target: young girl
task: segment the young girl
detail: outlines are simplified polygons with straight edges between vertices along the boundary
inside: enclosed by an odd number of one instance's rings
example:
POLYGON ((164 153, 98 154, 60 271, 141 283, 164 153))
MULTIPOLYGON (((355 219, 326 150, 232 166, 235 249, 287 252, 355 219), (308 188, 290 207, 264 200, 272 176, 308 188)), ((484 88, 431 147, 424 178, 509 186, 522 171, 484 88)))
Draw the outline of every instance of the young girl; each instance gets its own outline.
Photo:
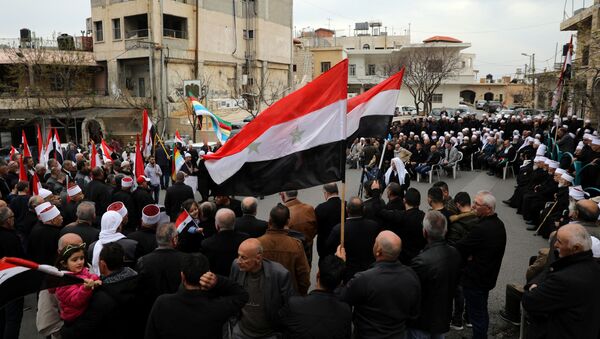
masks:
POLYGON ((68 245, 60 253, 57 263, 58 269, 66 269, 75 276, 83 279, 84 283, 59 287, 54 291, 59 302, 61 318, 66 322, 72 322, 86 310, 94 288, 102 283, 98 276, 90 273, 85 265, 85 243, 78 245, 68 245))

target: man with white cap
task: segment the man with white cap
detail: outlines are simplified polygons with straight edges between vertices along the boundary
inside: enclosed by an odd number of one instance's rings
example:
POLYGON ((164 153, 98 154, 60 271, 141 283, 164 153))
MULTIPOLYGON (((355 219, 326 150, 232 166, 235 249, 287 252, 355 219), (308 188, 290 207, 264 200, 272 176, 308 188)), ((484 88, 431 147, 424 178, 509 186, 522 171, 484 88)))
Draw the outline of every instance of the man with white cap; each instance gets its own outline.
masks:
POLYGON ((43 204, 43 208, 38 208, 39 213, 38 214, 39 221, 33 228, 30 234, 27 248, 28 252, 28 257, 33 261, 40 264, 54 265, 56 257, 58 242, 60 235, 60 230, 63 225, 63 218, 60 212, 56 206, 45 204, 43 204))
MULTIPOLYGON (((555 230, 555 222, 559 221, 564 212, 569 208, 569 188, 572 184, 574 177, 570 175, 566 170, 558 169, 555 171, 561 173, 560 175, 555 175, 554 179, 558 182, 558 189, 556 194, 555 194, 553 202, 550 204, 541 212, 540 217, 542 221, 540 228, 537 233, 545 238, 548 238, 551 232, 555 230)), ((538 228, 534 225, 527 230, 534 230, 538 228)))
POLYGON ((135 218, 135 202, 132 197, 131 190, 133 186, 133 179, 129 176, 125 176, 119 175, 116 177, 117 187, 113 193, 111 199, 112 202, 120 201, 124 204, 131 217, 124 226, 123 232, 126 234, 134 231, 139 225, 139 217, 135 218), (120 190, 119 187, 119 178, 120 180, 120 190))
POLYGON ((546 202, 551 202, 558 189, 558 185, 554 178, 554 174, 559 165, 558 162, 548 159, 544 160, 544 167, 547 173, 542 183, 534 187, 532 192, 524 194, 520 211, 523 213, 523 217, 528 225, 539 225, 540 221, 539 216, 539 212, 543 209, 546 202))
POLYGON ((70 182, 67 191, 67 199, 62 209, 64 221, 64 225, 68 225, 77 220, 76 211, 79 204, 84 198, 83 192, 79 186, 74 182, 70 182))
POLYGON ((84 194, 87 199, 94 202, 96 206, 97 211, 105 211, 111 201, 111 195, 109 187, 106 185, 104 180, 105 178, 103 169, 99 167, 96 167, 91 170, 92 178, 93 180, 86 185, 84 190, 84 194))
POLYGON ((185 154, 184 152, 184 164, 181 166, 180 171, 184 172, 187 176, 191 175, 193 176, 197 175, 198 170, 195 162, 192 161, 192 156, 190 153, 186 152, 185 154))
POLYGON ((138 246, 137 257, 143 256, 153 251, 157 246, 156 235, 156 231, 160 218, 160 207, 154 203, 146 206, 142 209, 141 225, 138 230, 128 235, 129 238, 138 241, 138 246))
POLYGON ((104 245, 110 243, 115 242, 122 246, 125 255, 125 265, 129 267, 133 267, 136 261, 137 241, 128 238, 121 233, 123 218, 122 213, 126 213, 121 202, 120 206, 114 205, 113 208, 120 207, 119 211, 113 210, 108 210, 102 215, 101 222, 101 230, 99 236, 99 240, 93 243, 88 245, 88 258, 92 258, 91 262, 92 266, 92 272, 96 274, 100 274, 99 263, 99 255, 104 245))
POLYGON ((134 202, 136 206, 136 210, 135 213, 131 213, 132 217, 137 217, 135 218, 141 219, 142 215, 142 210, 146 205, 158 203, 153 198, 151 190, 149 186, 150 182, 146 176, 140 175, 137 179, 137 188, 133 191, 132 196, 134 202))

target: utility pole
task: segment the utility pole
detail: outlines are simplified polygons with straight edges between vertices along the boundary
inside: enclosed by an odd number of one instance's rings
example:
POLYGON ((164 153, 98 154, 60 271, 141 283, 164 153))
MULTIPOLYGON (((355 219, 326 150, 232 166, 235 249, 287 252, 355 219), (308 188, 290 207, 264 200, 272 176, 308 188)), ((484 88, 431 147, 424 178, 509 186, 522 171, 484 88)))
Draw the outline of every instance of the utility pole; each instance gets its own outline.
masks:
POLYGON ((532 72, 532 92, 533 106, 532 108, 536 109, 535 87, 535 53, 533 53, 532 56, 532 68, 531 66, 532 72))

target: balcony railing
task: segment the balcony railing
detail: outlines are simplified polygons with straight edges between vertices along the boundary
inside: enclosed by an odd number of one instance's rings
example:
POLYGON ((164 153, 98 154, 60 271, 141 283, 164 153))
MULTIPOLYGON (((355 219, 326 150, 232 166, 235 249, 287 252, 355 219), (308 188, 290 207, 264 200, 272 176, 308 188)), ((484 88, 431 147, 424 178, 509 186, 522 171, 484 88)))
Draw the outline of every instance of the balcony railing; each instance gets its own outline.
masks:
POLYGON ((163 31, 163 36, 166 37, 181 39, 188 39, 188 36, 187 31, 176 30, 164 28, 163 31))
POLYGON ((143 29, 131 30, 127 30, 125 33, 125 38, 128 39, 147 38, 149 35, 149 31, 151 31, 147 28, 143 29))

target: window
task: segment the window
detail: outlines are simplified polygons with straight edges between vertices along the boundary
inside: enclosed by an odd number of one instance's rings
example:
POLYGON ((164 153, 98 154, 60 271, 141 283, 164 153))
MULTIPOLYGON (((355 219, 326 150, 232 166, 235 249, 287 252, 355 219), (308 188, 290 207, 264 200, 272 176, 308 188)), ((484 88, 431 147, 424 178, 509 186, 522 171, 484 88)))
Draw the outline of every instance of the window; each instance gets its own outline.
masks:
POLYGON ((368 44, 364 44, 363 47, 363 49, 369 50, 370 49, 370 45, 368 44))
POLYGON ((331 62, 321 62, 321 71, 322 73, 328 71, 331 67, 331 62))
POLYGON ((95 33, 95 37, 96 41, 103 41, 103 26, 102 21, 95 21, 94 24, 95 33))
POLYGON ((117 19, 112 19, 113 38, 113 40, 120 40, 121 38, 121 29, 120 18, 115 18, 117 19))
POLYGON ((369 64, 367 70, 367 74, 365 75, 375 75, 376 73, 375 69, 376 69, 374 64, 369 64))
POLYGON ((466 68, 466 61, 461 61, 461 68, 464 68, 462 69, 466 68))
POLYGON ((187 22, 187 18, 172 15, 164 14, 163 17, 163 36, 166 37, 181 39, 188 39, 187 22))
POLYGON ((297 65, 295 64, 292 65, 292 70, 293 72, 297 72, 297 65))
POLYGON ((443 61, 438 59, 433 59, 435 60, 429 60, 428 63, 428 70, 431 72, 438 72, 436 73, 442 72, 443 65, 443 61))
POLYGON ((350 64, 349 67, 349 75, 351 76, 355 76, 356 74, 356 65, 354 64, 350 64))
POLYGON ((433 94, 432 97, 432 103, 442 103, 443 99, 443 94, 433 94))
POLYGON ((244 39, 251 40, 249 39, 254 39, 254 30, 243 30, 243 33, 244 39))

